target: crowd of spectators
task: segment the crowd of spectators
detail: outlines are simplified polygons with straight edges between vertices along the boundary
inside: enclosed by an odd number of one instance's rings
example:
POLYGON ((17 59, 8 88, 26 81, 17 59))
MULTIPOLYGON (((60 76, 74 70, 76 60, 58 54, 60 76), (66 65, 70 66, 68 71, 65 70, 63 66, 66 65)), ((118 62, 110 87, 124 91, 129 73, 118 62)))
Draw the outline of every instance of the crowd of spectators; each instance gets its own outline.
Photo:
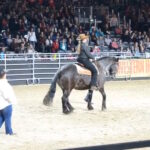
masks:
MULTIPOLYGON (((77 37, 80 33, 85 33, 89 35, 90 39, 90 44, 92 51, 106 51, 104 50, 113 51, 131 51, 133 55, 137 55, 146 51, 150 51, 150 2, 147 0, 140 1, 136 0, 131 1, 129 0, 72 0, 1 0, 0 5, 0 38, 1 58, 5 52, 24 53, 29 53, 40 52, 44 53, 71 52, 75 52, 77 44, 78 44, 77 37), (90 23, 80 22, 79 13, 78 9, 73 9, 75 8, 84 7, 93 7, 93 18, 95 22, 89 21, 90 23), (101 20, 101 22, 96 24, 96 20, 101 20)), ((89 18, 92 16, 88 16, 89 18)))

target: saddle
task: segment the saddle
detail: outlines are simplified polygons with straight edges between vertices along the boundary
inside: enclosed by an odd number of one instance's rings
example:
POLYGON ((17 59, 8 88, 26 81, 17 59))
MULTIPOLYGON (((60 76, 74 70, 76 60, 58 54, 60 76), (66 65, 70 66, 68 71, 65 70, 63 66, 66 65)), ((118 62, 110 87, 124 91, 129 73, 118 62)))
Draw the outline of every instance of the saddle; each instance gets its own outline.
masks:
POLYGON ((84 65, 78 62, 78 63, 75 64, 75 65, 77 69, 78 74, 87 75, 91 76, 91 71, 84 67, 84 65))
MULTIPOLYGON (((78 62, 75 64, 75 65, 77 69, 78 74, 87 75, 91 76, 91 71, 88 69, 84 67, 84 65, 78 62)), ((99 73, 99 71, 96 65, 93 63, 97 70, 98 75, 99 73)))

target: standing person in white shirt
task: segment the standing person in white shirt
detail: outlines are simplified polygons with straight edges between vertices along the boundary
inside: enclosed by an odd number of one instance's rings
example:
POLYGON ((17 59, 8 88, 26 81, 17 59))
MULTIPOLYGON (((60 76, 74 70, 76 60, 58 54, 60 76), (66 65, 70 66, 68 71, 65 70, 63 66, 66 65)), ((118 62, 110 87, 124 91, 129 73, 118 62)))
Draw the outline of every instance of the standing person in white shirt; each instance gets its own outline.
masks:
POLYGON ((37 41, 36 34, 33 28, 31 28, 30 32, 29 30, 27 37, 28 35, 28 39, 29 41, 33 46, 35 49, 35 44, 37 41))
POLYGON ((6 78, 6 72, 2 69, 0 69, 0 129, 3 124, 5 121, 5 130, 7 135, 12 135, 14 134, 12 129, 11 122, 13 108, 12 107, 13 104, 16 104, 16 97, 15 95, 12 87, 8 82, 6 78))

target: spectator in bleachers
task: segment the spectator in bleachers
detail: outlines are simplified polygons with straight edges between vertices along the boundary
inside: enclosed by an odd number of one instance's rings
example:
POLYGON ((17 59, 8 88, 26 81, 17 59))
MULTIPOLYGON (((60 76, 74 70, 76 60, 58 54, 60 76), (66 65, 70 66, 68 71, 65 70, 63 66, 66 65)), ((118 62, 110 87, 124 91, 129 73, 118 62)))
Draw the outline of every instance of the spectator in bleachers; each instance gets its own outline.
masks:
POLYGON ((1 39, 4 45, 6 46, 7 44, 7 34, 5 30, 2 30, 2 35, 1 39))
POLYGON ((12 36, 13 35, 9 34, 6 41, 8 48, 9 48, 13 40, 12 41, 12 36))
POLYGON ((28 43, 27 43, 23 41, 22 40, 20 47, 20 53, 27 53, 27 51, 28 43))
POLYGON ((117 51, 119 48, 119 46, 116 40, 116 38, 114 38, 110 44, 110 49, 113 50, 117 51))
POLYGON ((111 30, 113 30, 117 27, 119 23, 118 24, 118 19, 116 15, 114 13, 110 19, 110 26, 111 30))
POLYGON ((91 43, 89 44, 94 45, 98 45, 97 42, 97 38, 94 31, 92 32, 90 37, 92 37, 90 39, 91 43))
POLYGON ((28 33, 28 39, 30 43, 31 44, 32 44, 35 49, 35 45, 37 41, 36 34, 33 28, 31 28, 31 29, 28 33))
MULTIPOLYGON (((109 0, 93 0, 82 0, 84 1, 76 0, 65 1, 63 0, 24 0, 22 1, 18 0, 14 1, 8 0, 3 2, 0 8, 0 32, 4 31, 3 32, 0 41, 1 42, 8 47, 8 50, 12 50, 15 52, 23 52, 17 49, 21 46, 22 40, 21 35, 26 38, 25 44, 29 41, 38 52, 51 52, 52 42, 55 42, 57 38, 59 43, 64 35, 67 43, 67 49, 75 50, 74 45, 75 42, 73 34, 76 36, 80 33, 86 33, 90 29, 84 25, 80 24, 78 13, 75 13, 74 7, 79 6, 93 6, 93 14, 96 20, 98 18, 104 22, 99 26, 94 25, 91 29, 90 34, 91 43, 101 46, 105 40, 106 42, 107 38, 105 39, 105 35, 109 33, 111 37, 109 38, 118 38, 117 41, 121 37, 123 46, 126 41, 128 44, 129 49, 130 47, 130 43, 138 42, 139 47, 144 47, 146 40, 146 36, 150 37, 150 31, 149 27, 150 23, 150 3, 145 0, 141 1, 137 1, 133 5, 132 1, 126 0, 127 1, 109 0), (51 40, 50 44, 48 39, 49 35, 51 40), (133 30, 131 34, 130 28, 133 30), (19 35, 19 39, 15 37, 19 35), (11 40, 11 39, 15 38, 15 41, 11 40), (142 41, 142 44, 139 43, 142 41), (101 8, 99 12, 99 8, 101 8), (141 31, 141 33, 137 32, 141 31)), ((60 44, 57 50, 59 53, 60 44)))
POLYGON ((107 34, 105 40, 104 41, 106 46, 110 46, 110 45, 112 41, 112 40, 109 35, 110 34, 107 34))
POLYGON ((140 53, 144 53, 145 51, 145 47, 142 40, 139 42, 139 47, 140 53))
POLYGON ((51 36, 49 34, 47 38, 46 37, 45 45, 45 49, 46 53, 50 53, 52 48, 52 45, 53 41, 51 40, 51 36))
POLYGON ((40 34, 38 38, 39 38, 38 41, 39 41, 38 44, 37 50, 44 53, 45 51, 45 42, 46 38, 44 32, 40 32, 40 34))
POLYGON ((68 48, 67 43, 67 42, 65 38, 63 38, 59 43, 59 47, 60 51, 65 52, 67 52, 67 46, 68 48))
POLYGON ((53 53, 57 53, 59 49, 59 42, 57 38, 54 42, 53 40, 52 47, 52 51, 51 52, 53 53))
POLYGON ((72 35, 72 36, 68 38, 68 48, 67 49, 72 51, 70 52, 75 52, 77 50, 75 48, 77 44, 76 42, 78 42, 74 39, 76 38, 72 35))
POLYGON ((130 35, 129 30, 126 29, 124 33, 122 35, 122 41, 125 42, 129 43, 130 41, 131 36, 130 35))
POLYGON ((1 47, 0 54, 0 59, 3 60, 5 59, 5 53, 6 49, 5 51, 6 47, 2 46, 4 47, 1 47))
POLYGON ((118 25, 115 29, 115 33, 116 35, 120 35, 121 36, 123 31, 121 30, 123 30, 121 26, 122 25, 118 25))
POLYGON ((146 39, 145 46, 148 51, 150 51, 150 38, 148 36, 146 39))
POLYGON ((105 35, 108 34, 110 34, 110 28, 108 23, 104 24, 102 29, 105 35))
POLYGON ((27 53, 30 54, 35 53, 35 50, 32 44, 30 43, 28 43, 27 48, 27 53))
POLYGON ((133 52, 134 56, 140 57, 140 50, 137 42, 135 42, 134 47, 134 48, 133 52))
POLYGON ((100 54, 100 48, 98 46, 94 46, 92 50, 92 54, 96 56, 100 54))
POLYGON ((19 45, 20 44, 16 43, 15 37, 14 39, 13 37, 12 42, 10 46, 10 51, 15 53, 19 53, 19 45))

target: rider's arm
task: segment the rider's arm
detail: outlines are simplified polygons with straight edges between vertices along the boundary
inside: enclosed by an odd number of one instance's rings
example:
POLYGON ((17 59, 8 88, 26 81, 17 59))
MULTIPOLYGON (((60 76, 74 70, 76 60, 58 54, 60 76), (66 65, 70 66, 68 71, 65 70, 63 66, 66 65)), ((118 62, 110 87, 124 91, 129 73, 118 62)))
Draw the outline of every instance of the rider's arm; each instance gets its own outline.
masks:
POLYGON ((92 54, 88 51, 88 47, 86 45, 82 45, 82 47, 85 52, 85 53, 89 59, 93 59, 94 60, 95 59, 92 54))

